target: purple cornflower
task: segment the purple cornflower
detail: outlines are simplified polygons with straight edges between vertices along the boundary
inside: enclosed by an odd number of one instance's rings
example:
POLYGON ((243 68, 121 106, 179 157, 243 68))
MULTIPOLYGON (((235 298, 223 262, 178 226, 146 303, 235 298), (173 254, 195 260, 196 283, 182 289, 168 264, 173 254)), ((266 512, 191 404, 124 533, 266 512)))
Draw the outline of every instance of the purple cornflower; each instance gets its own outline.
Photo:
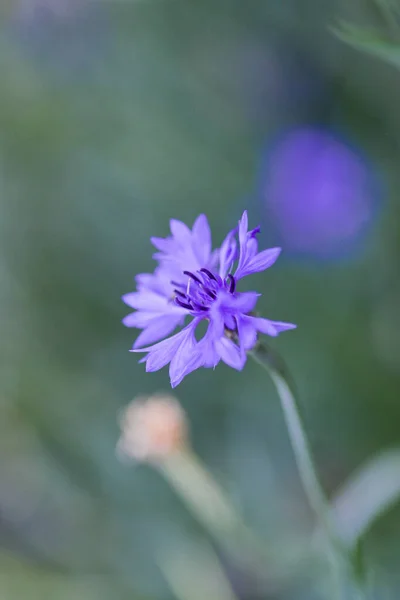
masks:
POLYGON ((160 262, 154 273, 137 275, 137 291, 123 296, 123 301, 137 311, 124 318, 124 325, 143 329, 131 352, 146 352, 146 372, 157 371, 170 362, 170 376, 172 388, 178 385, 187 374, 200 367, 214 367, 221 361, 240 371, 246 362, 246 352, 255 346, 259 332, 274 336, 285 330, 296 328, 293 324, 270 320, 252 315, 259 295, 256 291, 238 292, 236 288, 238 281, 247 275, 263 271, 274 264, 280 253, 280 248, 273 248, 258 252, 257 234, 261 231, 259 227, 248 232, 248 218, 245 210, 237 228, 229 233, 218 251, 212 252, 210 229, 205 215, 200 215, 195 222, 192 231, 184 224, 176 220, 171 221, 171 236, 167 238, 151 238, 158 251, 153 257, 160 262), (191 322, 173 336, 147 347, 141 347, 169 335, 178 326, 183 325, 186 316, 192 317, 191 322), (209 323, 203 339, 197 340, 195 334, 197 326, 203 319, 209 323), (235 238, 239 238, 239 249, 235 238))

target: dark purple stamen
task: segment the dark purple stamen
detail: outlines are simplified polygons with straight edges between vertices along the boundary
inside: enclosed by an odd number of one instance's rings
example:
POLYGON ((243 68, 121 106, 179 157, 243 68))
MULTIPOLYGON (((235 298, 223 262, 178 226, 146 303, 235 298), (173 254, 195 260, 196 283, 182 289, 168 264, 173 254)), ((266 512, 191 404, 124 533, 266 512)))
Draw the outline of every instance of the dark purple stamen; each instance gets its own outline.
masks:
POLYGON ((234 293, 236 288, 236 282, 234 277, 232 274, 228 274, 228 276, 227 276, 230 282, 229 292, 232 293, 234 293))
POLYGON ((193 310, 193 307, 189 304, 184 302, 178 297, 179 298, 175 298, 175 302, 180 306, 184 308, 189 310, 193 310))
POLYGON ((181 283, 171 280, 171 282, 170 283, 176 287, 184 288, 185 290, 186 286, 186 285, 182 283, 181 283))
POLYGON ((217 296, 216 295, 214 292, 203 286, 203 289, 206 294, 211 298, 214 300, 215 300, 217 296))
POLYGON ((205 268, 201 268, 200 271, 206 274, 209 278, 215 280, 213 281, 217 281, 216 277, 215 276, 212 272, 205 268))
MULTIPOLYGON (((183 274, 187 276, 194 281, 196 285, 191 288, 189 287, 184 291, 185 285, 172 281, 171 283, 175 285, 174 293, 175 295, 174 300, 177 305, 191 311, 200 311, 205 312, 209 311, 211 303, 217 299, 218 288, 223 285, 222 279, 214 274, 206 268, 202 268, 194 274, 190 271, 183 271, 183 274)), ((235 284, 231 278, 230 283, 231 292, 235 284)))
POLYGON ((191 278, 199 284, 200 284, 201 286, 202 282, 197 276, 192 273, 188 271, 183 271, 183 273, 191 278))
POLYGON ((193 307, 194 309, 204 311, 208 311, 208 308, 197 303, 193 302, 192 301, 193 307))

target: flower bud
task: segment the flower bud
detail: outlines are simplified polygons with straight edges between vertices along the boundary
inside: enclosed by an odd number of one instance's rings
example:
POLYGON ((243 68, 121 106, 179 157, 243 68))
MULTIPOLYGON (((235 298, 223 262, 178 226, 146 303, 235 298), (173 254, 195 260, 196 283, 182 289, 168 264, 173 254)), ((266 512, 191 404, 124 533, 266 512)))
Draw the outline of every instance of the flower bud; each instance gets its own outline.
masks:
POLYGON ((121 417, 120 424, 122 432, 117 445, 117 453, 122 458, 134 459, 139 462, 158 462, 186 446, 188 430, 186 415, 176 398, 171 395, 159 393, 148 397, 139 397, 133 400, 126 408, 121 417))

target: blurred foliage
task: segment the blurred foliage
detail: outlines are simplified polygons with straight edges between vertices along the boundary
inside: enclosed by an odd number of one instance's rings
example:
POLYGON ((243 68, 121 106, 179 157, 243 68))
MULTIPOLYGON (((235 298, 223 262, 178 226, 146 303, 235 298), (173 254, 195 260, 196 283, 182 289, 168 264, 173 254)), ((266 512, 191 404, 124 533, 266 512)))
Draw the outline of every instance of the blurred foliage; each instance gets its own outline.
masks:
POLYGON ((345 23, 338 29, 334 30, 338 38, 358 49, 380 58, 398 68, 400 67, 400 45, 397 45, 392 42, 381 39, 373 32, 368 32, 345 23))
POLYGON ((367 53, 388 63, 396 68, 400 68, 400 8, 396 3, 391 0, 371 0, 372 7, 374 7, 378 24, 381 25, 380 30, 355 26, 347 22, 339 22, 338 26, 332 28, 333 33, 337 35, 340 40, 359 50, 367 53))
MULTIPOLYGON (((118 435, 117 411, 138 394, 169 388, 166 371, 148 375, 128 351, 136 334, 119 323, 126 311, 119 297, 134 288, 133 275, 152 269, 150 235, 167 235, 168 219, 173 216, 191 224, 199 212, 207 212, 217 244, 247 206, 254 226, 260 221, 265 232, 261 244, 273 247, 277 238, 259 186, 262 158, 278 134, 297 125, 318 125, 340 132, 366 157, 380 183, 379 210, 353 250, 330 262, 284 253, 275 268, 253 281, 264 295, 259 304, 264 315, 298 323, 298 330, 272 343, 289 363, 301 395, 305 419, 325 486, 330 494, 363 462, 385 447, 399 444, 400 394, 400 211, 399 206, 400 114, 398 108, 400 74, 393 66, 397 49, 389 23, 366 2, 299 0, 202 0, 138 0, 110 1, 16 0, 0 4, 0 278, 1 355, 0 368, 0 534, 0 596, 11 600, 80 598, 153 599, 173 597, 155 557, 160 547, 178 551, 185 544, 201 543, 206 535, 158 473, 144 467, 129 469, 117 460, 114 450, 118 435), (375 54, 393 57, 384 63, 344 45, 330 30, 339 20, 379 32, 387 42, 373 41, 375 54)), ((268 548, 278 543, 290 550, 293 541, 312 531, 313 524, 299 484, 278 403, 270 381, 251 363, 239 374, 223 366, 194 373, 176 391, 190 418, 194 447, 268 548)), ((396 506, 368 532, 364 545, 365 560, 374 566, 379 599, 398 598, 400 513, 396 506)), ((240 598, 266 598, 222 555, 227 573, 240 598)), ((278 596, 288 600, 314 597, 308 573, 278 596)))

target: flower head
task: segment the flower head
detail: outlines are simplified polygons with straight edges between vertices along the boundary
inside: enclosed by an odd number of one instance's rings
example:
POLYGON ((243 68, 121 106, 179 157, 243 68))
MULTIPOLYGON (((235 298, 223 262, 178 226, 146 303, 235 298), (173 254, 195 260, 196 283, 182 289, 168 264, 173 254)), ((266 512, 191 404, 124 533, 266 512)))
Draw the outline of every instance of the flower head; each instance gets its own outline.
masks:
POLYGON ((229 233, 218 251, 212 253, 210 231, 206 217, 202 214, 196 221, 192 230, 178 221, 171 221, 172 237, 151 239, 159 251, 154 257, 160 262, 154 273, 137 276, 138 291, 124 296, 123 300, 137 311, 124 318, 124 324, 144 329, 131 351, 148 353, 144 359, 147 371, 157 371, 170 362, 170 376, 172 388, 178 385, 187 374, 200 367, 215 367, 221 360, 233 368, 241 371, 246 361, 246 352, 255 346, 259 332, 274 336, 285 330, 293 329, 296 325, 262 318, 253 315, 259 294, 255 292, 237 292, 237 282, 247 275, 265 270, 274 264, 280 253, 280 248, 274 248, 258 252, 257 235, 260 227, 248 231, 248 218, 245 210, 236 229, 229 233), (177 326, 182 325, 186 316, 192 317, 191 322, 173 336, 146 347, 142 345, 159 340, 172 332, 177 326), (196 327, 204 320, 209 324, 203 339, 196 340, 196 327))
POLYGON ((128 405, 123 414, 120 422, 122 433, 117 445, 117 452, 120 456, 143 462, 156 462, 165 458, 184 447, 187 442, 188 428, 185 413, 176 399, 168 394, 157 394, 152 396, 135 399, 128 405))

